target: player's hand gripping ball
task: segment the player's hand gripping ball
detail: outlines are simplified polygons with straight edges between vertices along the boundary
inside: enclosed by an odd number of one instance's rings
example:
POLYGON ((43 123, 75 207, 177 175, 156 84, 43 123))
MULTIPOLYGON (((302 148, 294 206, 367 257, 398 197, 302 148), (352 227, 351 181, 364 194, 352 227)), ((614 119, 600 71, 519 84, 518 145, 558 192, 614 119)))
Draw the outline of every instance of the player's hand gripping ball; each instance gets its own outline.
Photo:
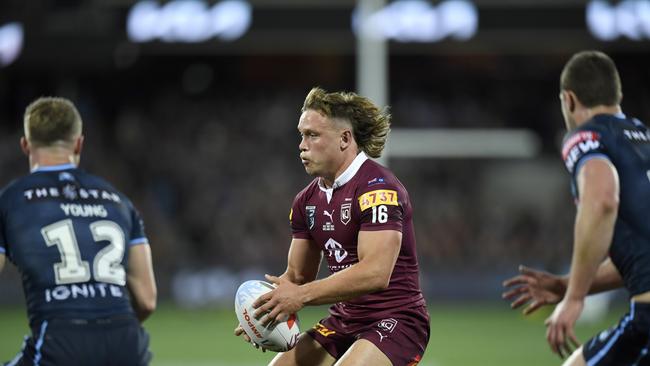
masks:
POLYGON ((253 315, 256 310, 251 306, 258 297, 274 289, 274 286, 268 282, 256 280, 249 280, 240 285, 237 291, 235 299, 235 311, 240 325, 244 331, 250 338, 252 342, 268 350, 278 352, 284 352, 289 350, 294 347, 300 334, 299 325, 297 314, 293 314, 283 321, 274 322, 265 327, 261 325, 261 319, 255 319, 253 315))

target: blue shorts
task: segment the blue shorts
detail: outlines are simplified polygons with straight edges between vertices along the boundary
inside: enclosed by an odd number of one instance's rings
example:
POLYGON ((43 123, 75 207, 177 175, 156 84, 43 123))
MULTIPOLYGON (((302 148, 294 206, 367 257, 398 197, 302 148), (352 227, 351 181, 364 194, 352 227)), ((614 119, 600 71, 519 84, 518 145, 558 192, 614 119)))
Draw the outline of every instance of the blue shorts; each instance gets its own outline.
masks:
POLYGON ((650 356, 648 356, 650 345, 650 303, 640 303, 630 302, 630 312, 625 315, 617 325, 596 335, 583 345, 583 354, 588 366, 635 366, 650 365, 650 356))
POLYGON ((62 365, 71 366, 109 366, 113 365, 128 366, 147 366, 153 357, 149 351, 149 336, 136 319, 132 315, 101 319, 53 319, 42 323, 33 329, 31 338, 26 336, 21 352, 5 366, 58 366, 62 365))

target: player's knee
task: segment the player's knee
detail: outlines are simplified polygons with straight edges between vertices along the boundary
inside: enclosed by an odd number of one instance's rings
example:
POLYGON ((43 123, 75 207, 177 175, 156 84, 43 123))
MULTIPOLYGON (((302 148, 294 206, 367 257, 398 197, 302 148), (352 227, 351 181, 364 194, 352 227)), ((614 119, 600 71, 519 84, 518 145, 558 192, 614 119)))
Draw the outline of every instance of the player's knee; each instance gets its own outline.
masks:
POLYGON ((571 356, 564 362, 562 366, 585 366, 586 362, 583 355, 582 348, 583 347, 579 347, 579 348, 575 350, 571 356))
POLYGON ((335 360, 325 349, 310 336, 304 332, 294 348, 286 352, 278 354, 269 364, 269 366, 322 366, 334 364, 335 360))

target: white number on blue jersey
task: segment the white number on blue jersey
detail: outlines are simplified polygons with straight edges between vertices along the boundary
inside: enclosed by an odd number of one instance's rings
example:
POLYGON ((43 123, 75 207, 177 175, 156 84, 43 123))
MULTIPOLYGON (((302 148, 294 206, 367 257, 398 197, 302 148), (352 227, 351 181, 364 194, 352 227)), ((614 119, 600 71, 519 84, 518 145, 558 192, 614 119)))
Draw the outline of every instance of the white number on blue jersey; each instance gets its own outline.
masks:
MULTIPOLYGON (((48 246, 57 246, 62 261, 54 264, 55 284, 69 284, 90 281, 90 271, 88 262, 82 260, 71 219, 66 219, 44 227, 41 232, 48 246)), ((91 223, 90 228, 95 242, 107 240, 110 244, 98 252, 93 261, 93 273, 95 280, 124 286, 126 282, 126 272, 121 263, 125 250, 125 240, 123 230, 112 221, 103 220, 91 223)))
POLYGON ((124 286, 126 283, 126 275, 125 270, 121 263, 125 250, 125 240, 123 231, 120 226, 111 221, 104 220, 91 223, 90 228, 96 242, 105 240, 109 242, 109 245, 102 249, 95 257, 93 266, 94 270, 94 276, 97 281, 111 283, 124 286))
POLYGON ((67 284, 85 282, 90 279, 90 272, 88 262, 81 260, 80 252, 72 224, 72 220, 69 219, 60 221, 42 228, 41 232, 48 247, 56 245, 59 251, 61 258, 61 262, 53 264, 56 284, 67 284))

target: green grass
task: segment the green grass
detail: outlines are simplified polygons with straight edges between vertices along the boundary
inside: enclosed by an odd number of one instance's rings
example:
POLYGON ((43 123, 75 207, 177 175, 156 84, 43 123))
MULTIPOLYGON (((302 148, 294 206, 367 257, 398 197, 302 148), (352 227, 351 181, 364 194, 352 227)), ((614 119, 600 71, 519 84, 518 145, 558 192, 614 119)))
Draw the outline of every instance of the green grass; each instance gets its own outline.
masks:
MULTIPOLYGON (((430 306, 431 322, 431 338, 421 366, 484 366, 559 365, 561 360, 551 353, 546 343, 543 321, 548 312, 525 318, 517 312, 510 311, 505 303, 467 305, 461 304, 430 306)), ((183 310, 170 305, 161 305, 155 315, 144 324, 151 335, 151 348, 154 353, 154 366, 240 366, 265 365, 273 356, 272 352, 264 354, 232 335, 237 320, 232 309, 183 310)), ((0 308, 0 361, 10 360, 16 353, 22 342, 23 335, 28 332, 24 310, 19 308, 0 308)), ((622 314, 623 309, 615 309, 603 323, 577 327, 577 333, 580 340, 585 341, 593 334, 615 323, 622 314)), ((327 313, 325 308, 308 308, 300 312, 301 328, 305 330, 327 313)))

